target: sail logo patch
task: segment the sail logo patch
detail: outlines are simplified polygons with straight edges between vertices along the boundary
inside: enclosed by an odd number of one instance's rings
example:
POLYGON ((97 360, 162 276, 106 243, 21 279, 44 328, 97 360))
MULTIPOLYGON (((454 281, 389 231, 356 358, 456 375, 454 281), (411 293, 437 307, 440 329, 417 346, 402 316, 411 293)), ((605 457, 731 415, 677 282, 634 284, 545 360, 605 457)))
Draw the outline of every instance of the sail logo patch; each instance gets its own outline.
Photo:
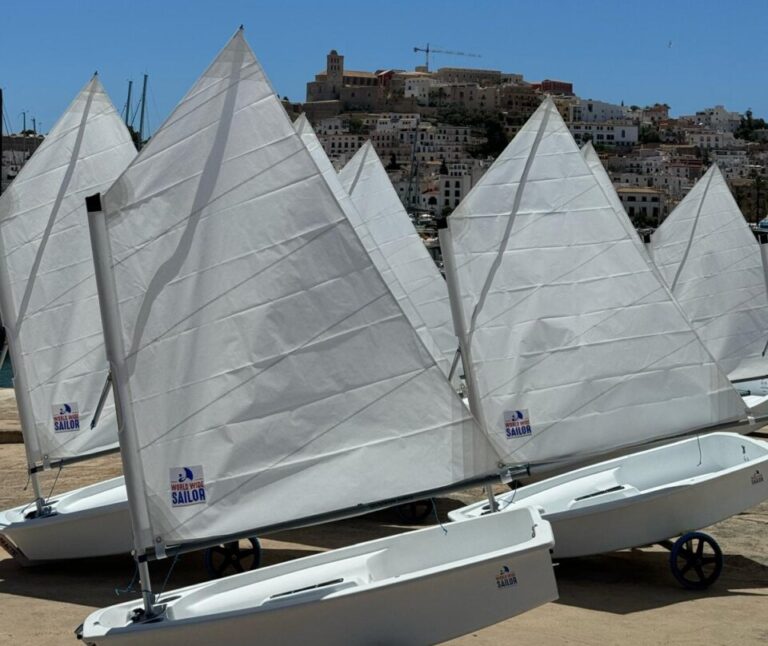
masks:
POLYGON ((179 507, 206 503, 206 492, 203 473, 203 467, 200 465, 188 467, 177 467, 169 469, 172 507, 179 507))
POLYGON ((532 434, 528 410, 524 409, 520 410, 504 411, 504 421, 506 438, 509 439, 518 437, 529 436, 532 434))
POLYGON ((751 477, 751 483, 752 485, 756 485, 761 483, 764 482, 764 477, 760 471, 756 470, 754 474, 751 477))
POLYGON ((496 575, 496 582, 497 588, 501 589, 512 586, 519 584, 518 583, 515 572, 511 571, 508 566, 503 566, 500 571, 498 575, 496 575))
POLYGON ((52 412, 54 432, 56 433, 80 431, 80 421, 77 401, 67 403, 52 405, 52 412))

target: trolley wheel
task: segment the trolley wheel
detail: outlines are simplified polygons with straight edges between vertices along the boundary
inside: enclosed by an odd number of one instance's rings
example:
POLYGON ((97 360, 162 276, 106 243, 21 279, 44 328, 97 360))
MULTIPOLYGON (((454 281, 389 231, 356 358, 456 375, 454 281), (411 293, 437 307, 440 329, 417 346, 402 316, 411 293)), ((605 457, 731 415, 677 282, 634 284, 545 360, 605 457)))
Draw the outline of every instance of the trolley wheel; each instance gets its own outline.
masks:
POLYGON ((716 541, 710 536, 701 532, 691 532, 685 534, 676 540, 670 550, 670 568, 675 579, 684 587, 689 589, 702 590, 710 586, 719 578, 723 567, 723 557, 721 549, 716 541))
POLYGON ((258 538, 254 537, 243 540, 251 544, 247 547, 242 547, 239 540, 206 549, 203 555, 204 566, 211 578, 219 578, 233 574, 255 569, 259 567, 261 558, 261 547, 258 538))
POLYGON ((414 523, 422 521, 427 518, 432 511, 432 500, 424 500, 404 504, 397 506, 395 510, 401 520, 406 523, 414 523))

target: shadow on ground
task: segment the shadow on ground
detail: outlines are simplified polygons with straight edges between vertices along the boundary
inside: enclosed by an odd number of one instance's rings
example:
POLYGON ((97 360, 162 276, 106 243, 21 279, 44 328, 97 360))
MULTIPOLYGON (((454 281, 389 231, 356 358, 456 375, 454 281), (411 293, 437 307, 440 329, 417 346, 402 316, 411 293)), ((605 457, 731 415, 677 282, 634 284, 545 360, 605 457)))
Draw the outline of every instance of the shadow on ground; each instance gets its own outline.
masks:
POLYGON ((555 566, 560 598, 557 603, 571 606, 623 615, 669 606, 705 597, 768 596, 768 566, 740 555, 724 554, 724 568, 721 576, 708 590, 696 591, 683 589, 672 576, 669 565, 669 552, 656 548, 645 548, 589 557, 562 560, 555 566))

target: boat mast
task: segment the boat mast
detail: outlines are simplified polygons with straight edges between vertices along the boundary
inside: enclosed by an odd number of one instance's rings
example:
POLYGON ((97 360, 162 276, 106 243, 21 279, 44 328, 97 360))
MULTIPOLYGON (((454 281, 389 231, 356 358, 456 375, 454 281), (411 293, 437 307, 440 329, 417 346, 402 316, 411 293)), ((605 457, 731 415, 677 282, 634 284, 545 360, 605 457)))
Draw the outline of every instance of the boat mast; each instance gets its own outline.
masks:
POLYGON ((144 74, 143 81, 143 85, 141 99, 140 124, 139 125, 139 143, 138 148, 140 151, 143 146, 144 138, 144 128, 146 108, 146 94, 147 86, 148 74, 144 74))
POLYGON ((134 557, 137 563, 146 618, 154 615, 154 600, 146 555, 148 546, 153 544, 150 528, 149 515, 141 485, 141 472, 136 460, 139 454, 134 414, 131 408, 126 366, 124 360, 125 355, 113 269, 113 263, 105 215, 101 205, 101 193, 86 197, 91 243, 107 358, 109 362, 112 387, 118 424, 122 463, 125 477, 134 545, 134 557))
POLYGON ((129 79, 128 83, 128 87, 127 98, 125 108, 125 115, 124 119, 126 127, 130 127, 130 110, 132 94, 132 89, 133 81, 129 79))
MULTIPOLYGON (((483 430, 487 430, 481 406, 474 383, 466 326, 462 310, 451 235, 448 228, 438 230, 438 236, 444 264, 445 275, 449 296, 455 333, 458 339, 468 393, 469 409, 483 430)), ((492 511, 497 511, 497 505, 490 485, 485 485, 484 489, 492 511)))
MULTIPOLYGON (((0 86, 0 196, 3 191, 3 120, 4 112, 3 95, 3 91, 0 86)), ((2 366, 2 362, 0 362, 0 369, 2 366)))

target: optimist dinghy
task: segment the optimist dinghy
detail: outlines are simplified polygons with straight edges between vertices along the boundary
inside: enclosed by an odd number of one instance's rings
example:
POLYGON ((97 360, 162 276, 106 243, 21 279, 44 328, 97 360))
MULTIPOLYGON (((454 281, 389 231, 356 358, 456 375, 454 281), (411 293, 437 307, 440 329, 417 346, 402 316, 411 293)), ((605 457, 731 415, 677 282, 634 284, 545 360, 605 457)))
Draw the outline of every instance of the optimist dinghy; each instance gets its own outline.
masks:
POLYGON ((316 643, 434 642, 513 616, 556 597, 547 524, 529 509, 507 521, 488 516, 455 526, 406 534, 154 597, 149 578, 150 561, 230 540, 342 518, 460 488, 498 481, 511 472, 455 392, 401 309, 273 91, 241 32, 237 32, 130 166, 102 198, 89 198, 91 235, 105 339, 123 431, 119 435, 143 600, 96 611, 85 622, 80 637, 90 644, 199 644, 291 640, 302 634, 316 643), (401 610, 413 632, 407 636, 387 606, 401 610))
POLYGON ((117 428, 111 394, 105 387, 108 372, 99 313, 83 196, 109 187, 137 153, 127 130, 96 76, 83 88, 0 200, 0 306, 14 372, 14 386, 35 502, 0 513, 0 544, 23 564, 130 552, 127 497, 122 477, 66 493, 41 492, 38 473, 117 450, 117 428))
MULTIPOLYGON (((472 377, 480 411, 502 457, 506 451, 526 460, 533 474, 555 471, 602 455, 705 430, 753 427, 744 403, 690 325, 655 268, 651 267, 638 239, 626 226, 583 158, 552 102, 547 99, 450 218, 442 243, 449 287, 460 307, 462 357, 472 377)), ((498 496, 495 503, 509 510, 519 500, 542 506, 544 519, 552 518, 557 555, 583 555, 661 540, 737 513, 768 495, 763 481, 765 445, 735 433, 695 438, 609 461, 498 496), (567 531, 557 532, 560 520, 567 531)), ((452 519, 474 517, 483 512, 483 503, 452 512, 452 519)))
POLYGON ((652 235, 650 246, 652 258, 672 292, 709 350, 738 389, 754 396, 768 396, 768 359, 765 354, 768 343, 768 295, 766 289, 765 246, 758 243, 732 195, 725 179, 714 163, 683 200, 652 235))

